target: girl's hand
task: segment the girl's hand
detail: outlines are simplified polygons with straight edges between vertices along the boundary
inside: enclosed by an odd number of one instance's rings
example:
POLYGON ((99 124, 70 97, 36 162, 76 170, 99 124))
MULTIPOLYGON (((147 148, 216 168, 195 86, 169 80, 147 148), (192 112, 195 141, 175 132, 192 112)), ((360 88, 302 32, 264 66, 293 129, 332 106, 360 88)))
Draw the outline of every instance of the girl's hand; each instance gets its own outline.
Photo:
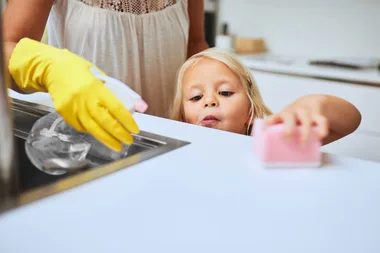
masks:
POLYGON ((316 97, 314 98, 316 99, 298 100, 295 102, 283 109, 280 113, 272 115, 267 118, 265 122, 265 126, 273 125, 279 123, 284 123, 285 127, 285 132, 286 136, 290 136, 294 134, 296 129, 296 126, 301 125, 301 141, 304 142, 308 139, 311 133, 313 127, 318 126, 318 133, 321 140, 328 136, 329 132, 329 121, 327 117, 323 114, 323 101, 316 97))

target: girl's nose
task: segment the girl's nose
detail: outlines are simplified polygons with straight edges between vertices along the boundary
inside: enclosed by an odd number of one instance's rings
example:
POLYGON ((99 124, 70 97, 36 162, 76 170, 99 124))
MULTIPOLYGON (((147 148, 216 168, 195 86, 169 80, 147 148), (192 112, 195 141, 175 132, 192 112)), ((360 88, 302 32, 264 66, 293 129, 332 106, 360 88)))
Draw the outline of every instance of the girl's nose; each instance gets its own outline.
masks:
POLYGON ((216 98, 212 96, 213 97, 206 98, 204 106, 205 108, 208 107, 215 107, 219 106, 219 104, 216 98))

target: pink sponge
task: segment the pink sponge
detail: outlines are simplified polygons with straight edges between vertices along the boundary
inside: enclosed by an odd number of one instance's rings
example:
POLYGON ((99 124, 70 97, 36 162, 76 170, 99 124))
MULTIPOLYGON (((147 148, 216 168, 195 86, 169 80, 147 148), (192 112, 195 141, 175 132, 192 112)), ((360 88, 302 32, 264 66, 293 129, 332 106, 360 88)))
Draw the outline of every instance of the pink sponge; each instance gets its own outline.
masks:
POLYGON ((284 132, 284 124, 278 124, 264 128, 262 126, 264 119, 255 119, 253 133, 254 152, 255 154, 261 162, 263 166, 268 167, 319 167, 321 164, 321 151, 320 153, 321 142, 318 137, 316 128, 313 129, 307 143, 300 144, 300 126, 292 136, 285 137, 284 132))

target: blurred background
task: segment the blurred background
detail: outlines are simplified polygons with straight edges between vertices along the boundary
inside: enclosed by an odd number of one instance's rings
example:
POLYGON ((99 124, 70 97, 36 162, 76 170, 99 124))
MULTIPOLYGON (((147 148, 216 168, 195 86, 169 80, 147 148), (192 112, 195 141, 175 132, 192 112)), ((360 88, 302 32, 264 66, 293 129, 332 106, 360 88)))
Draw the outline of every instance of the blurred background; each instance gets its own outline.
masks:
MULTIPOLYGON (((215 34, 221 34, 224 22, 228 25, 230 34, 237 37, 254 38, 264 38, 269 50, 275 53, 293 56, 328 57, 380 57, 380 35, 379 31, 380 19, 380 1, 376 0, 327 0, 313 1, 291 0, 285 1, 273 0, 205 0, 206 24, 206 37, 211 37, 215 34), (215 20, 208 17, 213 11, 215 20)), ((214 45, 213 38, 209 38, 208 42, 214 45)))
POLYGON ((274 111, 278 111, 298 97, 312 93, 325 93, 341 97, 353 103, 362 112, 362 122, 358 130, 353 134, 324 148, 325 151, 377 161, 380 161, 380 32, 380 0, 327 0, 313 1, 291 0, 205 0, 205 32, 207 41, 210 46, 214 46, 235 52, 252 72, 267 105, 274 111))

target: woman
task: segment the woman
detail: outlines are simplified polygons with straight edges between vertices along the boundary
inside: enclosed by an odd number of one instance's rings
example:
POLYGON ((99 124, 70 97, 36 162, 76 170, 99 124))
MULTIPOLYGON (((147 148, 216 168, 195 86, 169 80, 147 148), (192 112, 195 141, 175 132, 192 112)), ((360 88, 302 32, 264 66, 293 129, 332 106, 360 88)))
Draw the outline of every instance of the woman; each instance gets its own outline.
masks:
POLYGON ((119 79, 131 87, 143 97, 149 105, 148 114, 166 117, 169 109, 174 90, 175 73, 187 57, 207 48, 204 38, 203 21, 203 0, 50 0, 9 0, 3 17, 4 27, 4 38, 10 73, 14 80, 13 89, 23 92, 45 91, 50 93, 56 109, 68 123, 78 130, 92 133, 95 137, 111 148, 117 150, 121 149, 121 142, 131 143, 132 139, 130 133, 138 133, 138 127, 131 116, 116 99, 89 71, 93 64, 107 74, 119 79), (49 43, 53 48, 40 43, 47 22, 48 28, 49 43))

